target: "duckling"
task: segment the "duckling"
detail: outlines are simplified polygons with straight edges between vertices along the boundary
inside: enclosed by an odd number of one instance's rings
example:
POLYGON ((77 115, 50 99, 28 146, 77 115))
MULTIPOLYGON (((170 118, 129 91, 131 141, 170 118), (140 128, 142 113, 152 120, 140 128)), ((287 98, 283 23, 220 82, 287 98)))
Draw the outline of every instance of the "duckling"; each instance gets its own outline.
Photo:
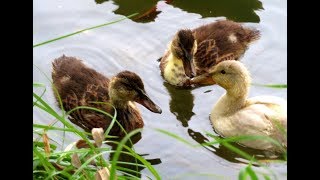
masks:
MULTIPOLYGON (((285 147, 287 146, 286 134, 282 131, 287 131, 287 101, 281 98, 273 96, 259 96, 247 99, 249 88, 251 81, 250 75, 246 67, 241 62, 233 60, 227 60, 222 62, 221 62, 208 73, 202 75, 194 78, 197 80, 210 77, 220 86, 226 90, 226 94, 221 97, 214 106, 211 112, 210 117, 213 126, 217 133, 224 137, 228 137, 246 135, 253 135, 266 136, 272 138, 277 141, 285 147)), ((268 141, 262 140, 256 140, 252 141, 244 141, 238 142, 241 144, 251 148, 275 152, 280 152, 284 149, 268 141)))
MULTIPOLYGON (((89 68, 80 60, 74 57, 68 57, 64 55, 62 57, 58 58, 53 61, 53 69, 52 74, 53 84, 61 98, 64 110, 68 111, 78 106, 90 106, 104 111, 112 115, 114 114, 114 108, 117 110, 117 119, 127 133, 137 128, 142 128, 144 125, 139 109, 135 105, 134 101, 144 106, 149 110, 155 113, 161 113, 162 111, 149 97, 144 88, 144 85, 140 77, 135 73, 128 71, 123 71, 114 76, 110 80, 106 77, 93 69, 89 68), (105 102, 103 103, 94 103, 96 102, 105 102), (110 106, 108 103, 109 103, 115 107, 110 106)), ((70 114, 69 120, 83 129, 90 133, 92 128, 100 128, 107 129, 111 122, 112 118, 96 111, 85 109, 78 109, 70 114)), ((115 123, 109 134, 121 137, 125 135, 119 126, 115 123)), ((55 97, 58 102, 57 93, 55 97)))
POLYGON ((206 73, 214 66, 220 62, 226 60, 237 60, 244 54, 250 43, 260 38, 260 33, 258 30, 244 27, 240 24, 229 20, 221 20, 219 21, 204 25, 192 30, 188 29, 182 29, 177 32, 164 55, 161 59, 160 66, 161 73, 165 80, 173 85, 187 87, 194 86, 209 85, 214 84, 211 78, 196 83, 189 79, 191 78, 206 73))
POLYGON ((195 40, 191 30, 187 29, 178 31, 171 42, 169 43, 169 47, 165 54, 160 61, 160 68, 162 76, 171 84, 177 86, 190 87, 190 78, 194 76, 193 71, 192 63, 191 62, 196 49, 196 40, 195 40))

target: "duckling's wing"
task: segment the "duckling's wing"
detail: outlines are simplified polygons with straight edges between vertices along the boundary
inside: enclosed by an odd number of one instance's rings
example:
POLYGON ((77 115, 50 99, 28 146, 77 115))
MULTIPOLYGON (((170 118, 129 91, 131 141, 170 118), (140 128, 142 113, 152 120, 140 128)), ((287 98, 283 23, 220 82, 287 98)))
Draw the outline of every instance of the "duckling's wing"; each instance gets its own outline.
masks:
POLYGON ((229 53, 227 54, 226 54, 222 56, 218 57, 216 64, 217 64, 223 61, 230 60, 235 60, 235 57, 233 53, 229 53))
POLYGON ((279 97, 273 96, 263 95, 265 96, 258 96, 247 99, 247 103, 250 104, 265 104, 270 106, 274 105, 278 105, 282 107, 286 112, 287 110, 287 101, 284 99, 279 97))
POLYGON ((278 97, 270 96, 259 96, 257 97, 249 98, 247 102, 247 106, 252 109, 253 108, 260 108, 255 111, 255 112, 260 113, 258 112, 263 113, 264 117, 264 121, 269 122, 272 126, 272 130, 270 130, 272 137, 282 143, 285 147, 287 143, 284 134, 286 134, 287 128, 287 104, 286 100, 283 99, 278 97))
MULTIPOLYGON (((253 104, 242 109, 236 113, 232 117, 232 123, 234 128, 233 135, 239 135, 260 136, 264 136, 272 138, 277 141, 282 143, 283 145, 287 144, 284 136, 275 126, 270 119, 270 117, 273 117, 277 114, 273 110, 262 104, 253 104)), ((267 140, 252 140, 248 141, 241 141, 241 143, 247 146, 259 149, 279 149, 273 143, 267 140)))
MULTIPOLYGON (((72 94, 68 94, 66 98, 63 101, 64 107, 67 111, 79 106, 85 106, 98 109, 110 114, 113 115, 113 108, 108 103, 108 97, 105 93, 105 88, 94 85, 87 85, 85 92, 82 96, 78 96, 74 93, 72 94)), ((98 128, 100 127, 104 129, 109 126, 110 122, 111 122, 111 118, 104 114, 93 110, 84 108, 80 108, 72 112, 69 117, 69 120, 83 129, 88 132, 90 132, 92 128, 98 128)))
POLYGON ((203 41, 197 45, 197 50, 195 54, 194 55, 194 63, 197 75, 199 75, 208 72, 212 66, 213 67, 217 62, 218 58, 218 54, 219 50, 218 47, 217 47, 214 39, 208 39, 203 41))

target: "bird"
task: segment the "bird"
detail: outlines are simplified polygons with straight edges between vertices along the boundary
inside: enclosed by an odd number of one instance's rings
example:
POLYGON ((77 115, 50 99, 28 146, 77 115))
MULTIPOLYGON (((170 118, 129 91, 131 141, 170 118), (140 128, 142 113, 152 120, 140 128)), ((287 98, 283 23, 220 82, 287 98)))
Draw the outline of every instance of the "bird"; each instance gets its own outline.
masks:
POLYGON ((61 98, 63 108, 65 111, 69 111, 79 106, 87 106, 99 109, 113 116, 108 116, 102 113, 88 109, 78 109, 70 113, 68 119, 73 123, 90 133, 93 128, 103 128, 104 132, 110 125, 111 121, 116 109, 116 118, 126 132, 123 131, 119 125, 115 122, 108 135, 111 135, 121 137, 133 130, 145 126, 139 110, 136 106, 135 102, 139 103, 152 112, 157 113, 161 113, 162 112, 161 108, 152 101, 146 92, 142 80, 136 73, 125 70, 118 73, 110 79, 93 69, 86 66, 83 61, 77 58, 63 55, 52 62, 52 68, 53 89, 56 89, 55 98, 58 103, 61 98))
POLYGON ((192 30, 190 29, 180 29, 174 36, 162 58, 160 58, 160 68, 161 74, 166 81, 174 86, 183 87, 187 87, 207 85, 211 85, 215 83, 210 79, 205 79, 201 82, 196 83, 192 81, 193 77, 203 74, 220 62, 226 60, 238 60, 244 54, 250 43, 251 43, 260 38, 260 31, 256 29, 245 27, 241 24, 230 20, 218 20, 218 21, 203 25, 192 30))
POLYGON ((209 72, 194 78, 197 80, 210 77, 220 86, 226 90, 225 94, 221 96, 219 100, 215 104, 211 112, 210 117, 214 130, 223 137, 246 136, 263 136, 271 138, 280 143, 277 145, 269 141, 261 140, 240 141, 239 144, 252 148, 262 150, 269 152, 284 152, 287 146, 287 140, 286 136, 287 126, 287 102, 285 99, 275 96, 265 95, 248 98, 248 94, 250 89, 251 78, 249 72, 243 63, 233 60, 226 60, 218 64, 209 72))

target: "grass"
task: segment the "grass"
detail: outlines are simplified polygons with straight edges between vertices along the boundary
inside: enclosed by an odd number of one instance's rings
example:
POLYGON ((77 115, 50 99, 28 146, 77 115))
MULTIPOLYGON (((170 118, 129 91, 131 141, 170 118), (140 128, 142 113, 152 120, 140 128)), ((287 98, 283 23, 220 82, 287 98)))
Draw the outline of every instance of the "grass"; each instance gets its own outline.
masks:
MULTIPOLYGON (((118 158, 121 153, 125 153, 131 155, 139 160, 144 165, 136 164, 143 167, 149 169, 156 179, 160 179, 158 172, 143 158, 139 155, 131 148, 124 144, 135 134, 141 130, 139 129, 131 132, 123 139, 119 142, 115 141, 107 141, 110 143, 118 144, 117 148, 115 151, 110 148, 98 148, 94 146, 92 141, 87 138, 90 133, 80 131, 66 120, 64 116, 59 114, 47 103, 38 95, 34 92, 34 106, 44 111, 55 118, 63 124, 66 128, 53 127, 52 125, 33 124, 34 131, 38 132, 37 135, 41 135, 43 137, 48 137, 47 131, 62 131, 74 134, 86 142, 89 147, 81 149, 73 149, 69 147, 67 151, 59 150, 57 148, 58 144, 49 143, 49 140, 44 141, 40 138, 34 141, 33 149, 34 155, 33 162, 34 160, 34 177, 37 179, 44 177, 48 179, 55 178, 64 178, 81 179, 94 178, 95 172, 105 167, 110 167, 110 179, 115 179, 117 174, 118 179, 122 177, 121 173, 126 173, 126 171, 134 172, 138 174, 141 172, 125 169, 117 166, 118 158), (80 154, 81 167, 77 167, 71 164, 73 154, 75 153, 80 154), (102 155, 109 153, 115 153, 112 160, 108 162, 102 155), (97 166, 89 166, 91 161, 96 162, 97 166), (124 148, 130 152, 128 153, 121 150, 124 148), (89 157, 89 159, 84 159, 89 157)), ((101 110, 88 107, 77 107, 77 109, 86 108, 101 112, 101 110)), ((130 176, 133 178, 139 179, 139 177, 130 176)), ((108 138, 108 133, 103 136, 108 138)), ((66 114, 70 114, 69 110, 66 114)), ((126 162, 122 162, 122 164, 126 164, 126 162)), ((74 109, 70 111, 76 110, 74 109)))
MULTIPOLYGON (((157 170, 146 160, 135 152, 130 138, 141 131, 141 129, 134 130, 126 135, 120 142, 111 140, 113 137, 108 135, 114 123, 119 123, 116 118, 117 116, 116 112, 112 115, 100 110, 91 107, 81 106, 67 112, 63 111, 62 101, 57 94, 58 99, 62 112, 57 112, 42 98, 46 92, 46 86, 41 83, 33 83, 33 88, 43 88, 42 93, 38 94, 34 92, 33 95, 34 99, 33 103, 33 107, 41 110, 53 117, 55 121, 49 125, 33 123, 33 131, 34 135, 33 148, 33 179, 93 179, 102 174, 103 171, 108 174, 111 180, 118 179, 140 179, 142 175, 150 179, 162 179, 157 170), (100 147, 96 147, 94 140, 89 140, 90 133, 80 130, 71 123, 66 118, 70 113, 79 109, 88 109, 102 113, 112 118, 111 126, 104 132, 104 138, 109 138, 103 142, 116 145, 115 149, 104 144, 100 147), (64 148, 64 141, 67 133, 80 138, 78 142, 72 142, 64 148), (61 144, 50 138, 49 131, 54 133, 63 132, 63 139, 61 144), (121 153, 135 158, 135 162, 124 162, 119 160, 121 153), (146 168, 153 176, 152 178, 140 172, 137 168, 146 168), (77 146, 81 139, 85 145, 85 147, 77 146), (57 122, 63 123, 63 127, 57 127, 57 122), (108 159, 104 156, 113 154, 112 158, 108 159), (121 165, 128 165, 135 168, 126 168, 121 165)), ((233 142, 248 140, 264 139, 279 145, 280 144, 270 138, 255 136, 246 136, 227 138, 223 139, 210 133, 206 133, 212 140, 202 144, 193 144, 173 133, 162 129, 154 129, 154 130, 173 138, 179 142, 186 144, 191 148, 200 148, 204 146, 209 146, 213 144, 221 144, 251 162, 240 170, 238 180, 244 180, 248 177, 253 180, 258 179, 258 174, 262 175, 263 179, 269 180, 271 175, 275 176, 271 170, 252 156, 241 150, 231 144, 233 142), (263 173, 256 170, 251 166, 253 162, 268 170, 269 174, 263 173)), ((33 48, 57 41, 81 33, 85 31, 103 27, 137 15, 137 12, 125 18, 84 29, 33 45, 33 48)), ((205 176, 219 178, 223 178, 222 176, 211 174, 200 173, 198 174, 183 174, 175 177, 205 176)), ((270 84, 268 85, 254 84, 252 85, 274 88, 287 88, 287 85, 281 84, 270 84)), ((49 77, 45 74, 35 65, 33 65, 37 68, 51 81, 49 77)), ((54 92, 57 93, 56 88, 53 87, 54 92)), ((104 102, 95 102, 99 104, 104 102)))

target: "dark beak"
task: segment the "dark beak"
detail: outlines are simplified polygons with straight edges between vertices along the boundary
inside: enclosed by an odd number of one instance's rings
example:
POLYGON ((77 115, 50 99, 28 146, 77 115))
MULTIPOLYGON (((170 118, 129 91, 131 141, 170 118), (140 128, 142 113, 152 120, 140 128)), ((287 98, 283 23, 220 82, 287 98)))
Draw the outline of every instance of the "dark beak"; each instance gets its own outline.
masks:
POLYGON ((155 113, 157 113, 161 114, 162 112, 161 108, 154 103, 144 91, 141 91, 141 93, 139 99, 135 101, 137 102, 145 107, 151 111, 155 113))
POLYGON ((212 85, 216 84, 214 80, 212 78, 212 73, 206 73, 195 77, 190 80, 191 85, 192 84, 201 85, 212 85))
POLYGON ((186 75, 191 78, 194 76, 193 70, 192 69, 193 57, 190 53, 186 53, 185 58, 187 59, 183 60, 183 64, 185 72, 186 75))

